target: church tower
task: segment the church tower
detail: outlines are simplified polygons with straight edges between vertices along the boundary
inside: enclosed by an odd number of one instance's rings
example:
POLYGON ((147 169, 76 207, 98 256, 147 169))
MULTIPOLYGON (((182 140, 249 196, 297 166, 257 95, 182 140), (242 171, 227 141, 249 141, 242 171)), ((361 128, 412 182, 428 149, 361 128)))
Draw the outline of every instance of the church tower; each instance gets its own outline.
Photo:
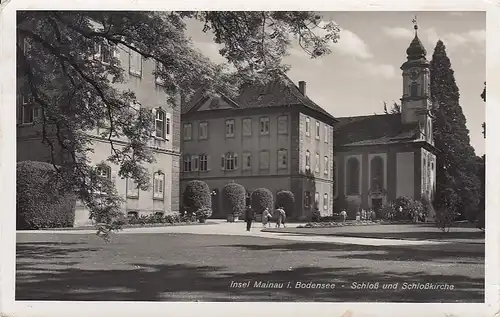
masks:
POLYGON ((432 119, 429 114, 432 105, 430 87, 430 66, 429 62, 426 58, 427 53, 417 34, 418 28, 416 18, 413 20, 415 32, 415 36, 406 51, 407 55, 407 61, 401 65, 403 80, 403 95, 401 99, 401 116, 403 124, 410 124, 418 123, 424 139, 433 145, 432 126, 432 119))

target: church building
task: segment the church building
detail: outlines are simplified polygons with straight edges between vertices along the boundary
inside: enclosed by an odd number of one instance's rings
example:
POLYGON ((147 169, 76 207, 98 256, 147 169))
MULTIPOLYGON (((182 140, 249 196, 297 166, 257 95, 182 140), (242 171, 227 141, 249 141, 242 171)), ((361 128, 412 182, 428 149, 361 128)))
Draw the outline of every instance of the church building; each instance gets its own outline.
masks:
POLYGON ((430 79, 430 65, 426 57, 426 51, 417 34, 418 25, 415 25, 415 37, 406 51, 408 59, 401 65, 403 86, 400 113, 336 118, 339 122, 335 126, 335 195, 336 201, 347 201, 351 214, 360 208, 371 208, 375 210, 401 196, 406 196, 416 199, 433 199, 436 183, 436 156, 438 152, 434 145, 432 130, 430 79))

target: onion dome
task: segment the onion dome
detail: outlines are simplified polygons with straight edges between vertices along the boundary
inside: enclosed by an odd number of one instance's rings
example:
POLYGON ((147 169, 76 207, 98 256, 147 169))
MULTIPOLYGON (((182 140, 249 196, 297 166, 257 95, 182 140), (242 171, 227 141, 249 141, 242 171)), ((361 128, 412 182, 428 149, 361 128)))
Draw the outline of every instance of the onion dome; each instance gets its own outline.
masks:
POLYGON ((422 43, 418 37, 417 33, 418 27, 415 23, 414 27, 415 31, 415 36, 410 45, 406 51, 408 60, 418 60, 426 57, 427 52, 422 43))

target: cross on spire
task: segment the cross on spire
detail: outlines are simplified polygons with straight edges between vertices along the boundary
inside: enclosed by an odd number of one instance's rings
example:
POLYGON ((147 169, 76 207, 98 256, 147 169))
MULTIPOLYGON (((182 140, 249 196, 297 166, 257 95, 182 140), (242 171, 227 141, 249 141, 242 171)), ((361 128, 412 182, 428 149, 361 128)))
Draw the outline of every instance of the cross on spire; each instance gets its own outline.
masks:
POLYGON ((415 14, 413 21, 412 19, 412 22, 414 25, 415 32, 418 28, 417 19, 417 17, 415 14))

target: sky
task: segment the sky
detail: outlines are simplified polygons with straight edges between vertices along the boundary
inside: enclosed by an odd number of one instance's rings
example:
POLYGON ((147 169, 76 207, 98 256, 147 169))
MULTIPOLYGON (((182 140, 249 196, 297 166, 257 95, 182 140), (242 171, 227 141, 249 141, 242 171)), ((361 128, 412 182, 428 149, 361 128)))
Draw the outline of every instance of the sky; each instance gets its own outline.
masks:
MULTIPOLYGON (((471 140, 478 156, 485 153, 485 145, 481 125, 485 120, 485 105, 480 97, 486 78, 486 57, 485 53, 486 25, 486 16, 484 12, 459 12, 441 11, 407 12, 359 11, 345 12, 321 12, 324 22, 335 21, 341 29, 339 42, 331 45, 332 53, 317 59, 312 59, 295 44, 290 47, 288 56, 283 61, 291 66, 288 76, 296 83, 302 80, 307 82, 307 96, 336 117, 383 114, 383 101, 390 105, 401 98, 403 86, 400 67, 406 59, 406 50, 414 36, 412 20, 416 15, 419 27, 418 35, 427 51, 427 59, 431 60, 436 43, 440 39, 444 42, 460 92, 460 102, 466 118, 471 140)), ((197 48, 204 54, 216 62, 223 62, 224 58, 220 56, 212 34, 202 32, 202 24, 196 21, 188 21, 187 31, 197 48)))

